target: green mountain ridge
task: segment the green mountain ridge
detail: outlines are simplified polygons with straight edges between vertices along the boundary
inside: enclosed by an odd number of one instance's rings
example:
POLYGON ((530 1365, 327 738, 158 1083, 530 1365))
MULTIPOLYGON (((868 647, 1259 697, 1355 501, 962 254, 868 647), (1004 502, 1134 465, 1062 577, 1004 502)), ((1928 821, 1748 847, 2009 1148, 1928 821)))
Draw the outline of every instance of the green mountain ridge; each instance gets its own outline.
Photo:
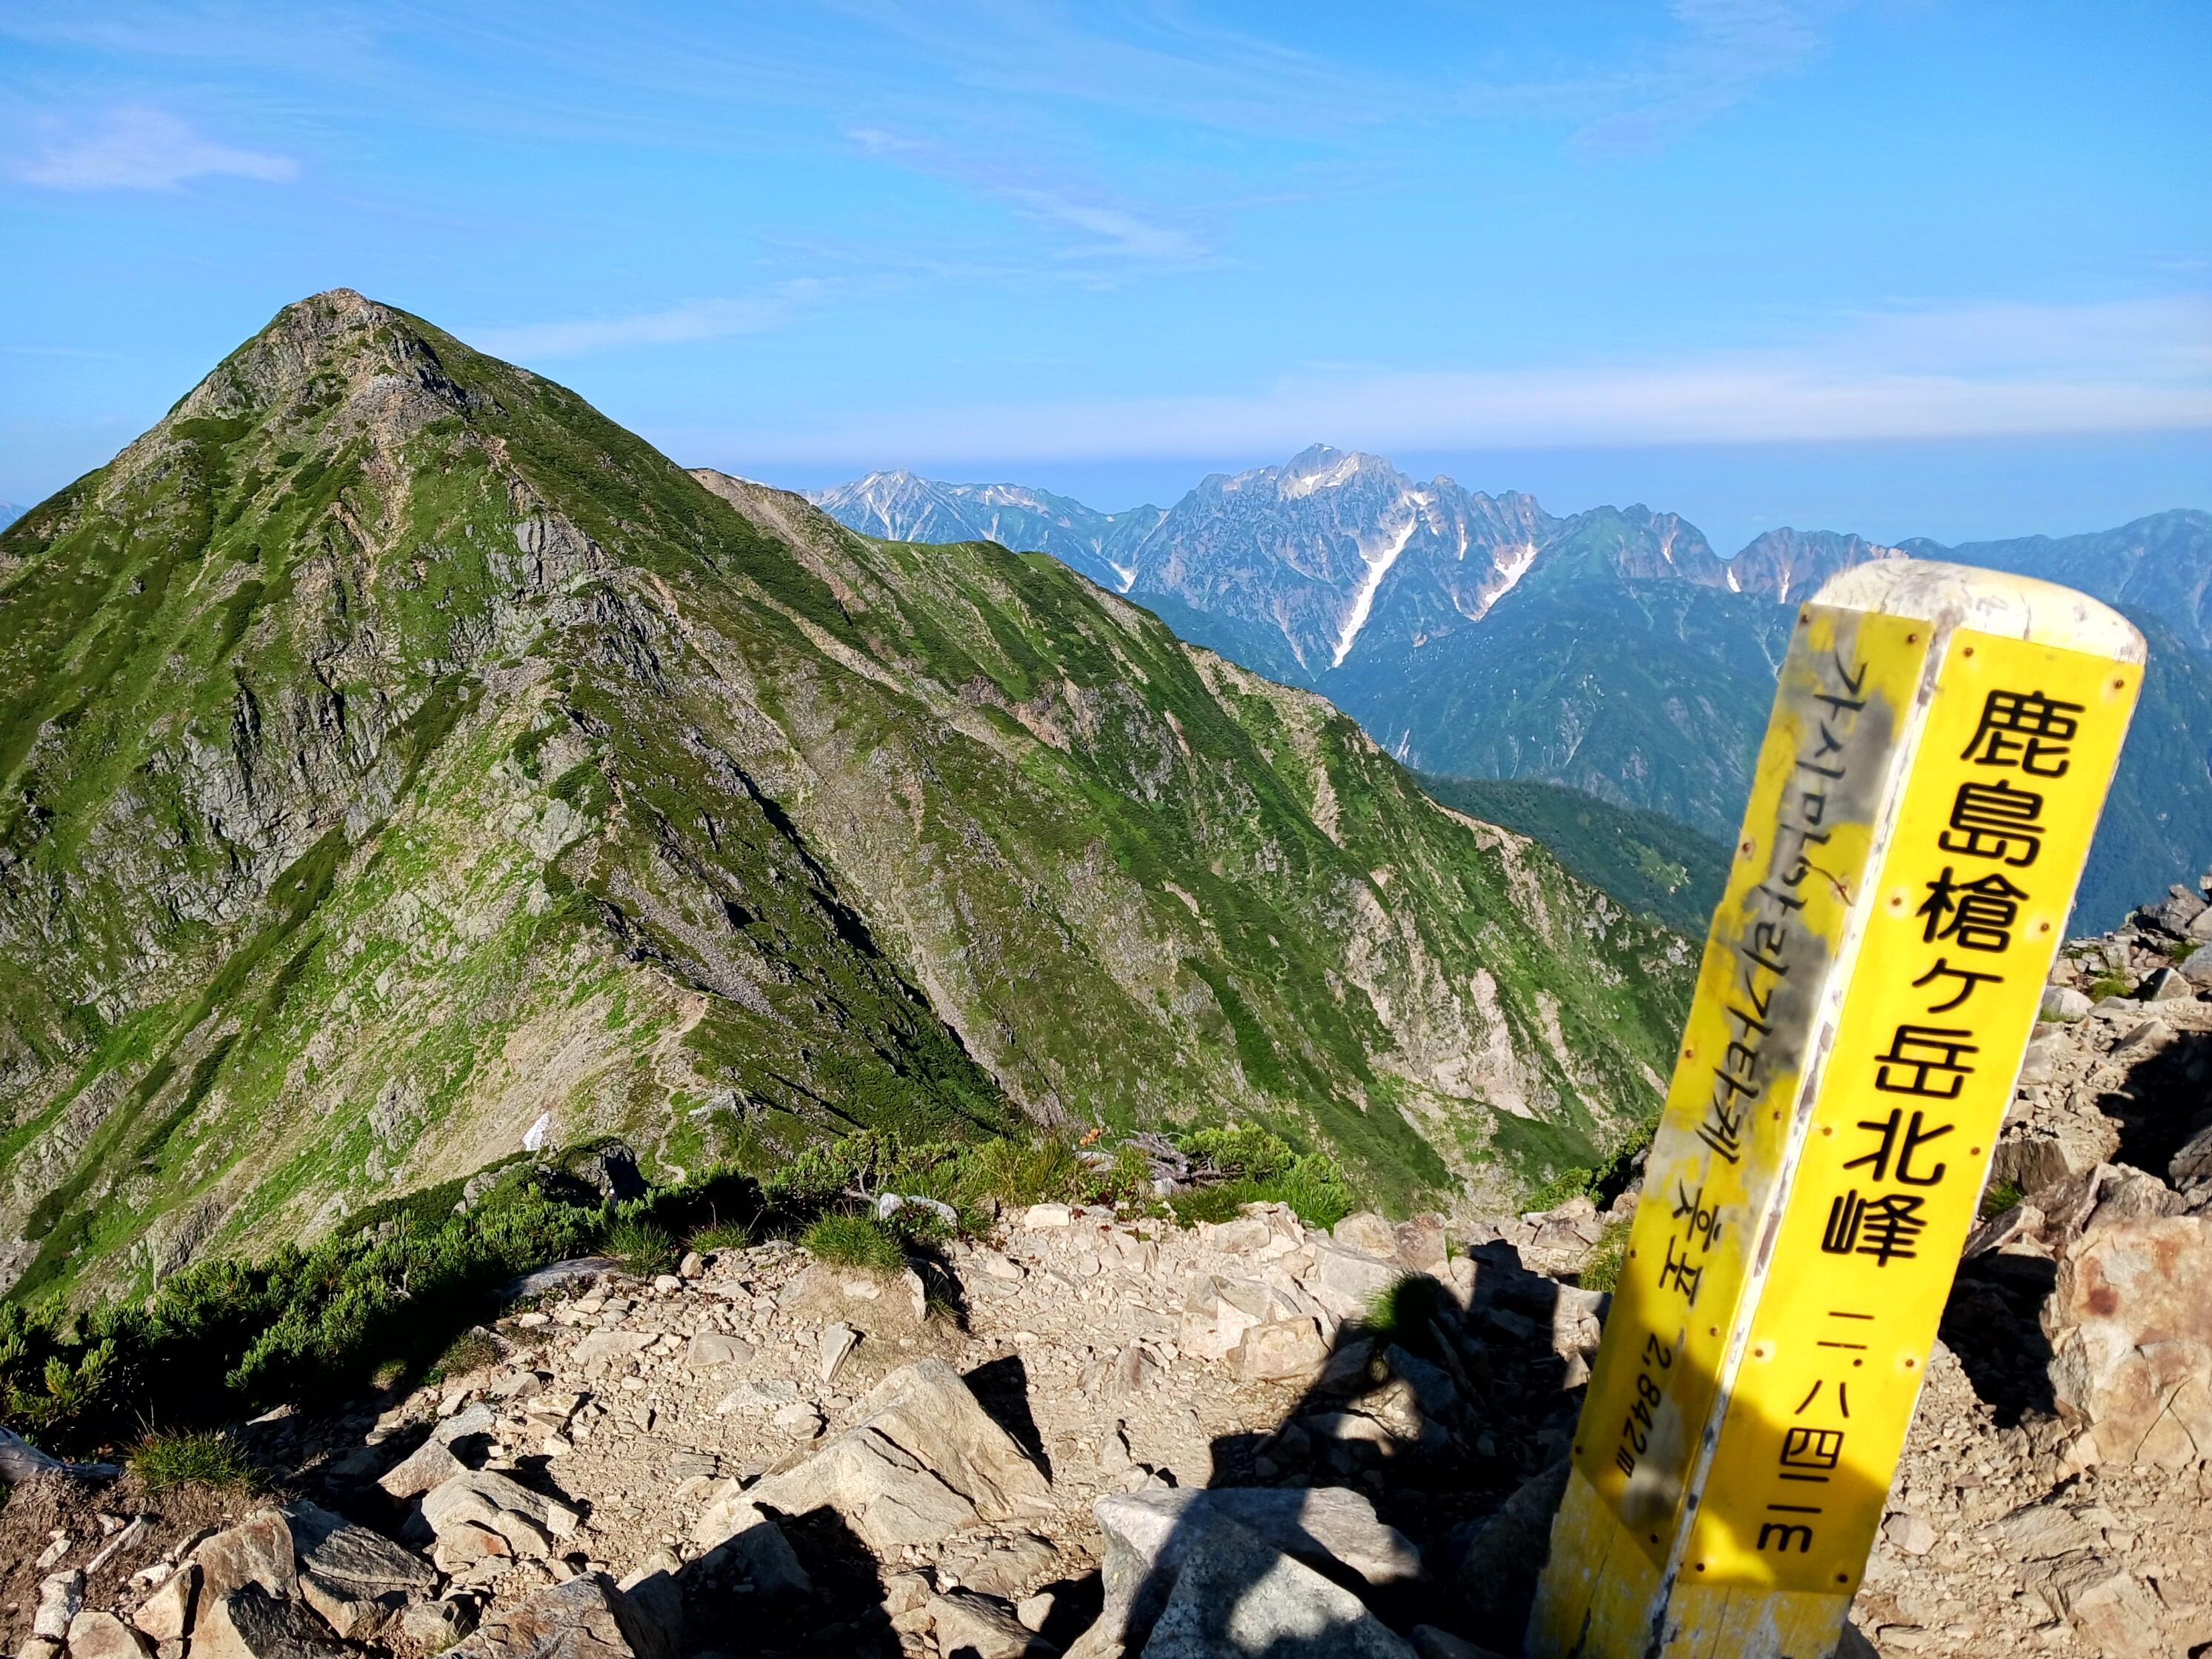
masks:
POLYGON ((350 1212, 507 1156, 540 1120, 554 1144, 618 1131, 662 1174, 726 1158, 767 1168, 823 1133, 890 1123, 913 1135, 1250 1119, 1335 1154, 1368 1198, 1392 1205, 1486 1202, 1617 1139, 1655 1105, 1687 988, 1691 947, 1571 877, 1530 841, 1442 810, 1345 715, 1200 649, 1040 555, 870 541, 789 495, 678 467, 555 384, 480 355, 420 320, 341 289, 288 307, 112 463, 31 510, 0 538, 0 1274, 21 1297, 85 1285, 143 1286, 196 1256, 322 1234, 350 1212))
MULTIPOLYGON (((1442 476, 1418 483, 1379 457, 1316 445, 1278 465, 1206 477, 1103 565, 1086 550, 1121 530, 1076 502, 1052 497, 1054 524, 1037 544, 1153 610, 1180 635, 1268 676, 1327 695, 1406 764, 1427 774, 1561 783, 1620 806, 1659 811, 1723 842, 1734 836, 1794 606, 1838 571, 1864 561, 1917 556, 1982 565, 2071 585, 2121 609, 2143 628, 2153 647, 2149 678, 2085 878, 2079 911, 2083 926, 2113 926, 2144 895, 2212 859, 2212 512, 2173 508, 2101 532, 1944 546, 1921 539, 1890 546, 1844 532, 1776 528, 1724 560, 1686 520, 1638 504, 1553 516, 1526 494, 1484 495, 1442 476)), ((1035 495, 1008 484, 980 490, 896 474, 817 494, 830 512, 865 527, 890 503, 884 480, 895 476, 915 534, 977 520, 963 501, 1035 495)), ((992 518, 990 534, 1038 532, 1042 520, 992 518)))
POLYGON ((1571 873, 1690 939, 1705 934, 1723 890, 1731 854, 1728 846, 1661 813, 1620 805, 1564 785, 1538 781, 1419 775, 1422 786, 1433 798, 1451 809, 1528 836, 1554 853, 1571 873))

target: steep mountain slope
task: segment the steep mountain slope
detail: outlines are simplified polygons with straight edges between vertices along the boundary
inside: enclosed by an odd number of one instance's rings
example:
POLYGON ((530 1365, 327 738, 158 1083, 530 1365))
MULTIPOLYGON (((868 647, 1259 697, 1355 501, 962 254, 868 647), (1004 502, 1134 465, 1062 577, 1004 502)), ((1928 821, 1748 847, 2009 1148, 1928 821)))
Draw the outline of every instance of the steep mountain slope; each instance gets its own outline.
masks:
POLYGON ((95 1279, 139 1283, 211 1249, 315 1234, 366 1203, 480 1167, 540 1123, 553 1145, 620 1129, 662 1168, 727 1155, 766 1166, 823 1130, 878 1124, 958 1136, 1019 1122, 1133 1124, 1252 1115, 1334 1150, 1372 1195, 1492 1189, 1588 1150, 1650 1107, 1685 991, 1687 947, 1571 878, 1528 841, 1449 814, 1328 704, 1231 666, 1041 556, 869 541, 779 491, 683 471, 558 386, 484 356, 407 315, 342 290, 290 307, 112 463, 33 510, 0 540, 0 1262, 21 1294, 95 1279))
POLYGON ((1524 495, 1481 495, 1442 477, 1419 484, 1380 459, 1315 447, 1283 465, 1206 479, 1135 548, 1129 591, 1185 637, 1331 698, 1407 765, 1443 775, 1559 781, 1616 804, 1656 810, 1723 840, 1733 835, 1793 605, 1840 570, 1873 558, 1942 557, 2014 570, 2082 587, 2141 621, 2154 647, 2150 679, 2083 886, 2086 924, 2112 923, 2166 872, 2212 860, 2212 513, 2177 510, 2096 535, 1944 547, 1923 541, 1891 547, 1845 533, 1776 529, 1725 561, 1680 517, 1638 505, 1553 517, 1524 495))
POLYGON ((1730 857, 1729 847, 1660 813, 1620 806, 1557 783, 1423 775, 1421 783, 1431 796, 1453 809, 1531 836, 1555 851, 1570 872, 1690 938, 1705 932, 1722 895, 1730 857))
POLYGON ((1012 550, 1047 552, 1110 591, 1126 591, 1134 573, 1133 550, 1163 518, 1162 509, 1145 505, 1116 514, 1097 512, 1066 497, 1014 485, 941 484, 903 470, 874 473, 833 489, 809 492, 806 498, 853 530, 885 539, 925 543, 989 540, 1012 550))

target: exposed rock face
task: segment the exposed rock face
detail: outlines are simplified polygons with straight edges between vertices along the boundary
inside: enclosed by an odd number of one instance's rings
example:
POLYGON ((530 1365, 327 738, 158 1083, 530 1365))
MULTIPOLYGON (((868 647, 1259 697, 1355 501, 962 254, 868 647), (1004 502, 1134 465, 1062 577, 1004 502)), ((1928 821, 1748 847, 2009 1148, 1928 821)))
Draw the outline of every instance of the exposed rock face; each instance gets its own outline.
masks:
POLYGON ((2092 1427, 2099 1452, 2107 1461, 2190 1469, 2212 1458, 2212 1213, 2122 1219, 2092 1227, 2063 1253, 2044 1323, 2054 1346, 2051 1376, 2055 1401, 2068 1419, 2092 1427))
POLYGON ((622 1593, 602 1575, 589 1574, 544 1590, 519 1605, 487 1619, 473 1634, 448 1651, 466 1659, 664 1659, 660 1640, 642 1625, 622 1593))
POLYGON ((1414 1649, 1385 1626, 1356 1596, 1222 1513, 1200 1521, 1169 1595, 1141 1651, 1155 1659, 1252 1659, 1287 1650, 1345 1655, 1346 1659, 1414 1659, 1414 1649))

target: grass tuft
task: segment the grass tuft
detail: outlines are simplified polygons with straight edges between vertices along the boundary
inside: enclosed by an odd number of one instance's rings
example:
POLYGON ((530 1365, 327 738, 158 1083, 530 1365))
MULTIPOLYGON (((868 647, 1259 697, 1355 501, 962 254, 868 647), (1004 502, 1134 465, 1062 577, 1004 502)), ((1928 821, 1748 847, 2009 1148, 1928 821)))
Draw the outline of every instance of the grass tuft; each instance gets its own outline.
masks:
POLYGON ((228 1436, 212 1431, 173 1432, 152 1431, 144 1436, 129 1455, 130 1466, 149 1493, 161 1493, 188 1485, 248 1493, 258 1489, 261 1475, 228 1436))
POLYGON ((1431 1276, 1409 1273, 1398 1278, 1377 1297, 1364 1323, 1378 1351, 1392 1345, 1417 1356, 1433 1359, 1437 1355, 1436 1323, 1443 1314, 1445 1293, 1442 1285, 1431 1276))
POLYGON ((1618 1290, 1633 1222, 1626 1217, 1608 1222, 1577 1275, 1577 1283, 1583 1289, 1608 1293, 1618 1290))
POLYGON ((665 1271, 676 1258, 676 1241, 666 1229, 651 1221, 627 1218, 617 1221, 608 1231, 606 1244, 608 1254, 621 1261, 629 1272, 643 1278, 665 1271))
POLYGON ((451 1343, 432 1368, 438 1376, 446 1378, 459 1376, 498 1364, 503 1355, 496 1342, 479 1327, 465 1332, 451 1343))
POLYGON ((686 1248, 704 1256, 714 1252, 741 1250, 750 1247, 755 1242, 756 1226, 747 1224, 716 1221, 696 1229, 689 1237, 686 1248))
POLYGON ((804 1232, 799 1242, 816 1259, 837 1266, 890 1278, 905 1270, 906 1260, 896 1237, 886 1225, 870 1216, 832 1213, 817 1218, 804 1232))

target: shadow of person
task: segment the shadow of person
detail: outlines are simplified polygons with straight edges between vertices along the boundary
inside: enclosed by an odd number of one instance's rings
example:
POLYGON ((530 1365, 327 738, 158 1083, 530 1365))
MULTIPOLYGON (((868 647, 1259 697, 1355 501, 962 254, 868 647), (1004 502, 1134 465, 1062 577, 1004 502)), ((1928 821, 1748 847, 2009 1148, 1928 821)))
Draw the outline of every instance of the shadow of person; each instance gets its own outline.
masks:
POLYGON ((754 1550, 742 1534, 684 1563, 668 1576, 668 1592, 653 1606, 673 1651, 690 1659, 897 1659, 903 1650, 886 1606, 887 1589, 877 1555, 835 1510, 823 1506, 798 1516, 771 1516, 789 1548, 789 1559, 754 1550), (793 1560, 805 1581, 802 1589, 785 1581, 793 1560))
MULTIPOLYGON (((1369 1317, 1340 1324, 1321 1368, 1270 1431, 1226 1434, 1213 1440, 1207 1492, 1257 1488, 1298 1492, 1339 1487, 1358 1494, 1419 1554, 1420 1571, 1370 1577, 1335 1553, 1343 1542, 1315 1507, 1267 1506, 1262 1548, 1242 1552, 1208 1534, 1220 1510, 1203 1500, 1160 1499, 1181 1512, 1133 1583, 1117 1584, 1110 1538, 1107 1607, 1123 1620, 1121 1653, 1140 1652, 1194 1559, 1203 1559, 1202 1600, 1226 1610, 1255 1590, 1280 1550, 1358 1597, 1384 1625, 1402 1632, 1421 1624, 1516 1651, 1539 1561, 1504 1585, 1494 1612, 1474 1630, 1453 1570, 1467 1537, 1565 1449, 1580 1404, 1579 1369, 1558 1350, 1560 1286, 1522 1267, 1516 1250, 1501 1243, 1476 1250, 1474 1293, 1462 1302, 1452 1287, 1427 1274, 1401 1278, 1369 1317)), ((1285 1632, 1246 1651, 1273 1659, 1358 1653, 1366 1637, 1340 1626, 1317 1637, 1285 1632)), ((1078 1651, 1115 1652, 1094 1640, 1078 1651)))
MULTIPOLYGON (((2165 1176, 2175 1154, 2196 1133, 2212 1125, 2212 1032, 2178 1031, 2129 1069, 2121 1088, 2100 1097, 2097 1109, 2120 1124, 2120 1143, 2111 1161, 2165 1176)), ((2153 1017, 2160 1005, 2146 1004, 2145 1018, 2153 1017)))
MULTIPOLYGON (((1471 1251, 1477 1271, 1468 1291, 1419 1274, 1398 1281, 1369 1317, 1340 1325, 1322 1367, 1269 1433, 1217 1438, 1209 1489, 1345 1487, 1371 1500, 1376 1515, 1419 1550, 1418 1574, 1371 1573, 1333 1553, 1346 1536, 1313 1508, 1258 1516, 1259 1548, 1215 1530, 1235 1506, 1161 1495, 1149 1501, 1176 1514, 1165 1538, 1140 1561, 1121 1560, 1109 1528, 1105 1578, 1109 1617, 1121 1619, 1121 1646, 1086 1640, 1072 1659, 1142 1652, 1152 1632, 1198 1601, 1210 1618, 1278 1593, 1282 1556, 1303 1562, 1354 1594, 1376 1620, 1402 1635, 1424 1624, 1493 1654, 1520 1655, 1570 1470, 1603 1298, 1527 1270, 1510 1244, 1471 1251), (1202 1578, 1179 1595, 1195 1562, 1202 1578)), ((1770 1416, 1739 1393, 1727 1433, 1752 1461, 1710 1480, 1698 1546, 1679 1566, 1684 1587, 1700 1585, 1710 1553, 1716 1576, 1772 1568, 1822 1585, 1855 1583, 1884 1495, 1840 1457, 1767 1502, 1774 1468, 1816 1442, 1803 1423, 1770 1416)), ((1312 1620, 1246 1618, 1237 1643, 1188 1650, 1291 1659, 1313 1653, 1404 1653, 1341 1601, 1328 1643, 1312 1645, 1312 1620)), ((1651 1521, 1656 1551, 1674 1522, 1651 1521)), ((1608 1510, 1600 1530, 1622 1524, 1608 1510)))

